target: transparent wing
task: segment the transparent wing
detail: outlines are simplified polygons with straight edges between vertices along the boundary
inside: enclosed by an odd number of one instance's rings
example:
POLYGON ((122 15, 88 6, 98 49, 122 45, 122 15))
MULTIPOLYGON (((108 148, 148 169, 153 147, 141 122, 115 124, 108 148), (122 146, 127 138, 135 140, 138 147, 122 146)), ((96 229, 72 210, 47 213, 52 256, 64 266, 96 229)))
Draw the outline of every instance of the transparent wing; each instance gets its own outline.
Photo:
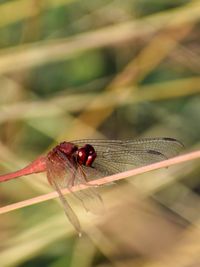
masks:
POLYGON ((111 140, 95 139, 91 139, 72 141, 79 146, 86 144, 91 144, 94 148, 97 154, 97 157, 94 162, 93 165, 94 168, 104 175, 108 175, 127 170, 137 166, 141 166, 160 161, 177 155, 183 146, 182 143, 175 139, 171 138, 164 137, 162 138, 147 138, 135 140, 111 140))
POLYGON ((59 186, 56 181, 57 180, 53 180, 52 183, 54 186, 59 195, 60 200, 63 205, 64 211, 67 217, 78 233, 80 237, 82 232, 81 228, 80 223, 78 218, 69 204, 62 193, 60 188, 59 187, 59 186))
POLYGON ((96 215, 102 215, 104 212, 105 211, 103 201, 99 194, 98 195, 97 190, 91 187, 91 188, 86 189, 84 190, 73 192, 73 193, 76 197, 77 198, 81 201, 83 206, 84 206, 85 210, 90 212, 96 215))
MULTIPOLYGON (((101 197, 96 188, 90 186, 86 189, 80 191, 74 192, 73 192, 79 200, 81 200, 82 203, 86 210, 91 212, 94 214, 102 214, 104 211, 104 206, 103 201, 101 197)), ((77 173, 75 182, 78 184, 88 184, 88 183, 91 179, 89 178, 93 177, 94 180, 94 176, 92 176, 92 171, 93 171, 91 167, 79 166, 77 170, 77 173)))
MULTIPOLYGON (((51 185, 53 180, 59 188, 68 188, 70 191, 73 186, 80 184, 87 184, 88 180, 87 175, 89 175, 89 172, 86 174, 80 165, 77 163, 74 165, 68 160, 66 156, 62 154, 58 154, 57 156, 56 154, 56 160, 54 157, 54 163, 47 164, 48 168, 47 176, 50 183, 51 185), (51 178, 49 180, 49 177, 53 177, 51 178)), ((88 188, 80 191, 72 192, 72 193, 82 204, 86 210, 91 212, 95 214, 99 214, 103 212, 104 208, 102 199, 100 195, 98 193, 96 189, 91 186, 88 188)))
POLYGON ((64 209, 65 213, 67 217, 74 227, 79 234, 80 236, 81 234, 81 227, 78 218, 65 198, 61 191, 61 187, 59 183, 59 182, 61 179, 61 167, 63 164, 63 162, 60 162, 60 164, 56 164, 56 166, 52 166, 54 165, 49 161, 47 161, 47 177, 50 183, 58 193, 59 197, 64 209))

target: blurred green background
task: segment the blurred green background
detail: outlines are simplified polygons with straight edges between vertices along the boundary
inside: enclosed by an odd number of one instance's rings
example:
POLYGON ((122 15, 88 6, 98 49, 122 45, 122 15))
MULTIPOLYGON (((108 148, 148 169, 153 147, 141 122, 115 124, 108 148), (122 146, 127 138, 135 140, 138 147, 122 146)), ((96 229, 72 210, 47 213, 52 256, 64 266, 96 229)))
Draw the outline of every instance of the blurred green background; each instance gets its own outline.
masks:
MULTIPOLYGON (((128 139, 146 137, 166 136, 176 138, 185 144, 185 151, 198 149, 200 137, 200 44, 200 1, 174 0, 87 1, 65 0, 12 0, 0 2, 0 163, 1 173, 12 171, 22 167, 63 140, 90 138, 128 139)), ((72 199, 73 205, 86 233, 83 237, 79 238, 65 217, 64 213, 57 202, 53 200, 0 215, 0 266, 16 266, 23 267, 42 266, 58 267, 67 266, 71 267, 110 266, 163 267, 200 266, 200 234, 199 229, 200 199, 200 168, 197 160, 121 181, 118 185, 104 187, 100 189, 107 211, 105 215, 98 217, 88 214, 72 199)), ((39 174, 0 184, 0 207, 52 191, 47 182, 44 174, 39 174)))

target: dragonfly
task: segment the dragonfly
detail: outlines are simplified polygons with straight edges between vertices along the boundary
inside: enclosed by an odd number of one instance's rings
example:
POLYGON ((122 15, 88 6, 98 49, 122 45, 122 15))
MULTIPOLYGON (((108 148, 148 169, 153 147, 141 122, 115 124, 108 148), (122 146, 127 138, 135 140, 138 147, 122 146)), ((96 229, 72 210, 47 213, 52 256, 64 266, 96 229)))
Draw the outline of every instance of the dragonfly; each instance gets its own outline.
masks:
POLYGON ((39 157, 24 168, 14 172, 2 175, 0 175, 0 182, 7 181, 18 177, 41 172, 46 172, 48 182, 57 192, 67 217, 77 232, 81 235, 82 229, 78 218, 65 197, 62 192, 62 188, 68 188, 71 192, 72 187, 77 185, 84 184, 88 185, 87 189, 74 192, 72 192, 78 200, 79 200, 86 210, 96 214, 102 213, 103 207, 103 201, 96 187, 89 185, 88 182, 109 175, 115 174, 136 167, 142 166, 161 161, 176 156, 184 146, 181 142, 173 138, 165 137, 160 137, 158 138, 147 138, 131 140, 117 140, 95 139, 87 139, 71 141, 69 142, 65 141, 55 146, 47 155, 39 157))

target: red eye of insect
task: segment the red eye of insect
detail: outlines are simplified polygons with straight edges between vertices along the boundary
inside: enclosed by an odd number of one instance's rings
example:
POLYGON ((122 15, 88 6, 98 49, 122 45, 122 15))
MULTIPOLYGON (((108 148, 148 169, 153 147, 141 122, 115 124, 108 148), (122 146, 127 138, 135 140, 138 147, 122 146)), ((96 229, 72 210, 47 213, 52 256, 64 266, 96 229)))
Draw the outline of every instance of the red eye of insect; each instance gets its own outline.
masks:
POLYGON ((77 159, 78 163, 86 166, 91 166, 96 157, 96 153, 94 149, 91 145, 87 144, 86 145, 79 149, 78 149, 77 153, 78 157, 77 159))
POLYGON ((93 162, 94 162, 95 159, 97 155, 95 151, 95 150, 92 145, 87 144, 83 147, 88 151, 87 158, 85 165, 91 167, 93 162))
POLYGON ((85 165, 87 158, 87 154, 85 148, 80 148, 79 150, 78 148, 77 155, 78 155, 77 160, 79 164, 84 165, 85 165))

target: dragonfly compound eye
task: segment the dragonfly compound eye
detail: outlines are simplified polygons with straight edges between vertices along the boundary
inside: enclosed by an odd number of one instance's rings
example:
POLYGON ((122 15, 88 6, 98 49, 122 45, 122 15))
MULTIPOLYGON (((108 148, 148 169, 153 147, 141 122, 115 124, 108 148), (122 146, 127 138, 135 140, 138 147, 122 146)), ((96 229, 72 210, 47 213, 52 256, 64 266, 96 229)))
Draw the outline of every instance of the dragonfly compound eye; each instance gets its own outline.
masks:
POLYGON ((96 157, 96 153, 94 149, 91 145, 87 144, 86 145, 79 149, 78 150, 77 152, 78 156, 78 160, 79 164, 81 164, 87 166, 91 166, 96 157))
POLYGON ((84 165, 85 165, 87 158, 87 152, 84 148, 80 148, 79 150, 78 148, 77 155, 77 159, 79 164, 84 165))

